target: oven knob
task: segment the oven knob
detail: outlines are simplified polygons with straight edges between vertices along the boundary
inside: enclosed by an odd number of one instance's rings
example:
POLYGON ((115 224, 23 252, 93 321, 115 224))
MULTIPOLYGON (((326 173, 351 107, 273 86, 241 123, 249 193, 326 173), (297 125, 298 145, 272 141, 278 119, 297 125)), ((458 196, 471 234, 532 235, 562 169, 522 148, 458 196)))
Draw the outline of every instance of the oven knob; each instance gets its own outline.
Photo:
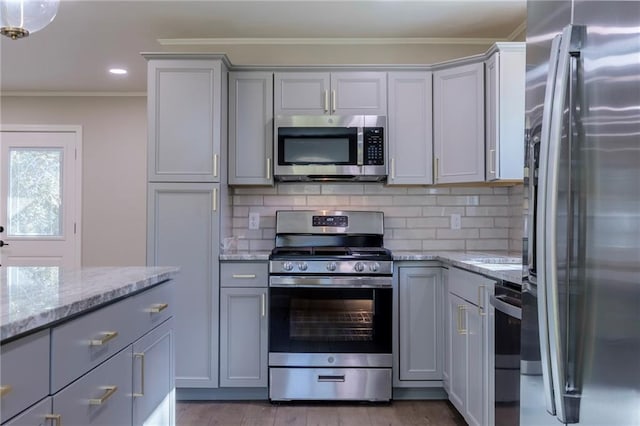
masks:
POLYGON ((336 262, 331 262, 326 265, 326 269, 329 271, 335 271, 337 267, 337 266, 336 262))
POLYGON ((376 272, 378 271, 380 266, 379 263, 375 262, 369 265, 369 270, 372 272, 376 272))
POLYGON ((301 262, 297 264, 299 271, 306 271, 308 267, 307 263, 305 262, 301 262))
POLYGON ((365 265, 363 263, 359 262, 357 262, 354 266, 354 270, 357 272, 363 272, 365 268, 365 265))
POLYGON ((292 262, 284 262, 282 266, 285 271, 290 271, 292 270, 294 266, 292 262))

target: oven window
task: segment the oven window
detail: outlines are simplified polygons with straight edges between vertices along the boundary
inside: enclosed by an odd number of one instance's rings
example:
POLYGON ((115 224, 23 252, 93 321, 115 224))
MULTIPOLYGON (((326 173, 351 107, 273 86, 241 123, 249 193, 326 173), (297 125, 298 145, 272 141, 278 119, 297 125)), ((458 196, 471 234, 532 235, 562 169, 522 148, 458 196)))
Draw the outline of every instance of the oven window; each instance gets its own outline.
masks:
POLYGON ((305 288, 283 288, 271 287, 270 292, 270 352, 303 353, 391 353, 391 289, 327 289, 305 288))

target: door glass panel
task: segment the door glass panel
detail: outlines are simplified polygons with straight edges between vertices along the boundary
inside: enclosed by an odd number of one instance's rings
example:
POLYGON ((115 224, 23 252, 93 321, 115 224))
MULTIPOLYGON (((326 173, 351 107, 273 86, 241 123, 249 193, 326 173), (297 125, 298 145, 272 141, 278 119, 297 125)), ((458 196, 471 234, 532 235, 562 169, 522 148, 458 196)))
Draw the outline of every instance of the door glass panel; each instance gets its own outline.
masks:
POLYGON ((9 151, 9 193, 7 209, 7 235, 12 236, 62 236, 62 174, 63 150, 59 148, 48 149, 44 148, 16 148, 9 151))

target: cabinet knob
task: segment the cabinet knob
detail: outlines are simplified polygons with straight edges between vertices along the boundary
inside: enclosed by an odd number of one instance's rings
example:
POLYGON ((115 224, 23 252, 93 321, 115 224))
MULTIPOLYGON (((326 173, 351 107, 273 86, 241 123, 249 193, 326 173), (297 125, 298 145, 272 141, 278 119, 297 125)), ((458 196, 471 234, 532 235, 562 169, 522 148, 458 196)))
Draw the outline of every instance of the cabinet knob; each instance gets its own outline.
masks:
POLYGON ((5 241, 0 240, 0 247, 7 246, 10 244, 3 242, 5 241))

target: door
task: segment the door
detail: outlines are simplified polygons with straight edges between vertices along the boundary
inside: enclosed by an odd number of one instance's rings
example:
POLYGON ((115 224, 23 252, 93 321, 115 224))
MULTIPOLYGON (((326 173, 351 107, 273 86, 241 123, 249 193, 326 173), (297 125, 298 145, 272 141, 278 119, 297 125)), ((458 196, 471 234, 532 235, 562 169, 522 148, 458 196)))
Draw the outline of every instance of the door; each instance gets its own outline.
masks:
POLYGON ((67 268, 79 268, 81 261, 80 233, 81 203, 81 128, 73 126, 4 126, 1 131, 0 146, 0 197, 2 201, 0 211, 0 241, 0 266, 22 265, 61 266, 67 268))

